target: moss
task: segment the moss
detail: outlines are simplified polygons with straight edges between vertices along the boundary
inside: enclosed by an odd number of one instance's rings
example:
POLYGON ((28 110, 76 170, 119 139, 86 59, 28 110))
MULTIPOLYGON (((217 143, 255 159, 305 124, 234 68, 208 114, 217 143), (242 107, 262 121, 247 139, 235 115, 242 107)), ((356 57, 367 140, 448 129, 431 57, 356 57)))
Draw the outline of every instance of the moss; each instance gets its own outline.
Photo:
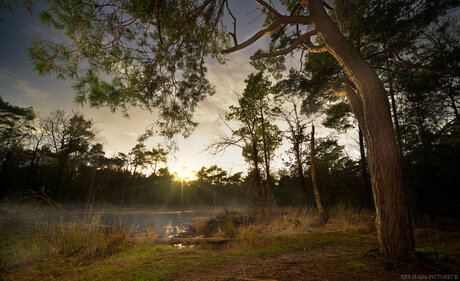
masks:
POLYGON ((251 254, 255 256, 260 256, 272 254, 286 252, 292 249, 291 247, 274 247, 268 246, 270 247, 266 247, 252 251, 251 254))
POLYGON ((366 264, 361 262, 355 261, 351 261, 346 263, 346 266, 350 267, 354 269, 361 270, 367 270, 365 271, 372 269, 366 264))
POLYGON ((443 251, 438 250, 432 247, 425 247, 423 248, 416 248, 416 252, 419 257, 423 260, 430 262, 435 261, 440 262, 438 261, 442 261, 454 264, 458 264, 460 261, 460 256, 452 253, 448 253, 443 251))

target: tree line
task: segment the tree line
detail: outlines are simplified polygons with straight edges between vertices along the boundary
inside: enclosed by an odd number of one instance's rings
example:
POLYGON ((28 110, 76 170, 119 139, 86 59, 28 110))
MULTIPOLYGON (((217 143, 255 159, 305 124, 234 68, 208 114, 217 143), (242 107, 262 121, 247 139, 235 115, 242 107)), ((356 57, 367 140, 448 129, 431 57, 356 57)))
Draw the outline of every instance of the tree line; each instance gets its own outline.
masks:
MULTIPOLYGON (((252 167, 248 173, 239 172, 232 174, 215 165, 201 168, 196 174, 196 180, 184 182, 169 172, 167 165, 168 150, 159 145, 148 149, 144 143, 139 142, 127 153, 120 152, 112 157, 107 157, 92 122, 76 111, 70 114, 59 110, 51 112, 44 117, 38 117, 31 107, 26 108, 12 105, 0 98, 0 130, 2 142, 0 148, 0 173, 2 185, 1 197, 20 200, 51 200, 61 203, 80 203, 97 202, 123 206, 137 204, 145 204, 163 206, 251 206, 260 201, 262 194, 267 194, 266 185, 272 188, 270 199, 279 205, 304 207, 312 205, 311 186, 308 163, 303 160, 301 167, 305 170, 304 181, 301 189, 297 177, 296 166, 292 163, 279 171, 268 170, 270 185, 268 185, 265 164, 260 164, 259 176, 252 167), (258 185, 255 193, 254 184, 258 185)), ((362 207, 361 195, 353 191, 359 180, 357 161, 348 158, 336 140, 328 139, 320 139, 317 145, 318 176, 326 206, 343 205, 347 206, 362 207), (333 171, 332 176, 338 178, 340 173, 347 171, 348 180, 346 185, 331 188, 331 183, 326 181, 328 171, 333 171)), ((281 142, 283 133, 267 120, 275 117, 274 112, 264 123, 267 128, 257 130, 258 137, 254 137, 259 163, 267 163, 263 159, 265 155, 270 155, 269 161, 275 157, 274 150, 281 142), (266 138, 270 152, 263 154, 264 146, 260 133, 271 133, 266 138)), ((253 163, 251 147, 243 147, 242 154, 249 163, 253 163)), ((236 105, 229 109, 228 118, 232 118, 236 105)), ((239 136, 251 138, 243 130, 239 130, 239 136)), ((305 151, 301 151, 304 160, 305 151)))

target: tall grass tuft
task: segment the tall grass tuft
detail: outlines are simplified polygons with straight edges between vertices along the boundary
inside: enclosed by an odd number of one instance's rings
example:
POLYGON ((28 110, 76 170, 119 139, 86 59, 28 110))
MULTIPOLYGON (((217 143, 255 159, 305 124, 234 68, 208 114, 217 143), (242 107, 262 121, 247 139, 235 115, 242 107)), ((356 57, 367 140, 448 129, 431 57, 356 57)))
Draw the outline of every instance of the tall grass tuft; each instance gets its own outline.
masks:
POLYGON ((328 230, 350 232, 357 232, 365 234, 370 234, 375 232, 375 212, 367 210, 363 210, 351 208, 343 207, 336 207, 329 210, 329 216, 330 218, 327 226, 326 226, 328 230))
POLYGON ((62 222, 57 224, 42 226, 37 226, 31 229, 18 234, 4 229, 0 229, 0 270, 5 272, 10 268, 33 263, 42 260, 58 258, 77 260, 84 263, 101 258, 109 256, 122 250, 129 245, 151 245, 156 242, 157 234, 154 225, 147 229, 146 233, 134 237, 132 232, 133 226, 120 222, 114 226, 109 227, 101 223, 100 219, 100 215, 93 215, 85 219, 87 222, 75 219, 70 222, 62 222))
POLYGON ((122 246, 128 243, 130 240, 131 229, 118 227, 109 228, 99 223, 100 217, 98 216, 94 216, 89 224, 73 222, 59 225, 51 228, 48 235, 55 238, 50 241, 55 253, 68 257, 69 256, 77 256, 83 258, 95 258, 102 257, 113 254, 115 252, 122 246))

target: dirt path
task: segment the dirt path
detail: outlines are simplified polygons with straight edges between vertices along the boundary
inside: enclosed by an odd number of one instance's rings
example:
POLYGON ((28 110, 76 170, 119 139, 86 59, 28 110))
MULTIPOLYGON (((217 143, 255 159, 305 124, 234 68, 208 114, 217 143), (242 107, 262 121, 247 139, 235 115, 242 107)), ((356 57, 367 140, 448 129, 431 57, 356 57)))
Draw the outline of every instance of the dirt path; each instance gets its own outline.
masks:
POLYGON ((371 256, 362 256, 362 247, 338 245, 323 245, 306 251, 302 250, 291 251, 279 254, 260 257, 245 258, 237 262, 225 263, 205 268, 198 268, 185 272, 181 272, 176 276, 166 280, 182 280, 186 281, 197 280, 250 280, 269 281, 278 280, 282 281, 299 280, 401 280, 412 280, 405 274, 453 274, 450 270, 419 263, 410 265, 386 263, 371 256))

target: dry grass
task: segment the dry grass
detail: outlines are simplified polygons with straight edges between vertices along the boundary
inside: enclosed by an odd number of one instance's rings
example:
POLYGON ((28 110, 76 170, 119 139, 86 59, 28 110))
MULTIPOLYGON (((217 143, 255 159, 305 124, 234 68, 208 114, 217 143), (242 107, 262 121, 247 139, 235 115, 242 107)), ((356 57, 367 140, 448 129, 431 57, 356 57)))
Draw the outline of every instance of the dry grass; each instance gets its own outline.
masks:
POLYGON ((363 210, 341 207, 337 207, 329 210, 329 220, 326 226, 327 230, 333 231, 356 232, 366 234, 370 234, 375 232, 375 213, 367 210, 363 210))
POLYGON ((269 215, 265 212, 265 219, 259 222, 259 229, 256 230, 266 234, 286 235, 307 232, 314 228, 320 227, 330 231, 357 232, 367 234, 375 232, 374 218, 375 218, 372 212, 354 209, 340 208, 340 207, 329 210, 329 219, 326 225, 319 224, 319 219, 315 208, 306 208, 300 211, 296 208, 288 207, 286 208, 276 208, 271 210, 269 215))
POLYGON ((311 233, 314 229, 329 232, 348 232, 366 234, 375 233, 374 216, 372 212, 353 209, 349 209, 341 207, 334 208, 329 211, 329 220, 327 224, 320 224, 316 209, 314 208, 307 208, 299 210, 294 207, 279 208, 273 207, 271 208, 257 209, 253 211, 255 218, 252 223, 244 223, 237 226, 234 222, 234 215, 229 215, 223 214, 219 216, 205 220, 196 220, 195 225, 198 234, 207 237, 236 238, 239 243, 242 243, 251 248, 255 248, 263 246, 275 237, 287 236, 307 233, 311 233))
POLYGON ((135 240, 136 245, 141 246, 154 246, 158 238, 158 232, 155 226, 149 226, 143 234, 136 237, 135 240))
POLYGON ((202 235, 205 237, 210 237, 214 236, 217 231, 217 225, 214 221, 213 219, 196 219, 195 222, 195 226, 196 232, 198 235, 202 235))
POLYGON ((85 263, 112 255, 121 251, 130 246, 136 246, 153 245, 158 237, 154 227, 149 227, 145 233, 134 237, 132 231, 132 226, 120 223, 113 227, 109 227, 100 223, 100 214, 89 217, 88 222, 84 222, 77 220, 71 222, 54 225, 36 227, 20 234, 10 232, 4 229, 0 231, 0 269, 5 270, 19 266, 33 263, 42 260, 47 260, 56 258, 74 260, 85 263))
POLYGON ((329 219, 328 223, 324 225, 319 223, 317 212, 314 208, 308 208, 299 211, 297 208, 275 208, 268 211, 263 211, 264 219, 255 221, 258 223, 239 228, 237 236, 238 242, 247 248, 256 249, 262 247, 268 247, 278 240, 287 237, 295 237, 299 235, 311 234, 318 231, 326 233, 339 232, 370 234, 374 229, 374 220, 371 213, 362 211, 339 208, 331 210, 329 214, 329 219))
MULTIPOLYGON (((2 269, 30 263, 51 258, 60 258, 78 260, 87 262, 109 256, 133 246, 151 246, 155 244, 158 236, 154 226, 149 227, 143 234, 134 236, 130 225, 124 225, 121 221, 114 227, 108 227, 103 225, 100 220, 101 216, 97 212, 83 221, 76 220, 68 223, 38 227, 19 235, 15 233, 9 233, 4 229, 0 231, 0 265, 2 269)), ((367 234, 373 232, 374 227, 373 217, 371 213, 341 208, 329 210, 329 222, 325 225, 318 225, 317 211, 313 208, 304 209, 299 212, 296 208, 271 208, 262 210, 258 209, 254 216, 244 215, 233 212, 226 212, 222 215, 205 220, 196 220, 195 227, 198 235, 209 237, 231 238, 251 248, 265 246, 272 238, 306 233, 310 233, 314 229, 321 229, 325 231, 332 231, 355 232, 367 234)))

